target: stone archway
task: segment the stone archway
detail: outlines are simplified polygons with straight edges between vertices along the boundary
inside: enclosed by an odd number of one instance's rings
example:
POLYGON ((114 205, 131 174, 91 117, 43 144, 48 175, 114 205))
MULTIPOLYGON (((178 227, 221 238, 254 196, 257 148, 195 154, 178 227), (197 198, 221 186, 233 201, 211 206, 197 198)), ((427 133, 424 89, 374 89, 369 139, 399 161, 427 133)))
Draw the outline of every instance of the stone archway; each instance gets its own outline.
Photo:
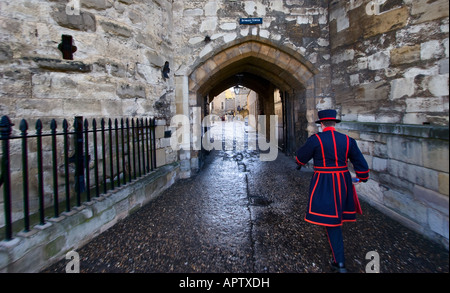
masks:
POLYGON ((187 87, 189 106, 195 105, 202 108, 202 119, 204 114, 205 100, 211 94, 219 93, 232 86, 237 84, 236 75, 240 74, 245 76, 242 85, 255 91, 265 99, 269 100, 272 96, 272 106, 269 102, 264 106, 266 115, 273 115, 273 90, 278 89, 282 93, 283 107, 286 113, 285 122, 285 130, 287 142, 285 152, 291 154, 309 135, 310 130, 314 128, 314 115, 316 107, 314 92, 314 75, 319 72, 311 63, 295 50, 256 36, 250 36, 226 44, 212 51, 201 58, 194 64, 185 84, 187 87))
POLYGON ((263 77, 275 84, 285 89, 290 89, 306 87, 314 74, 318 73, 317 69, 298 52, 290 48, 273 43, 266 39, 255 36, 252 36, 236 40, 221 47, 206 55, 194 64, 192 72, 189 76, 189 88, 190 94, 205 93, 217 82, 221 82, 224 76, 229 77, 240 69, 245 64, 247 69, 253 65, 250 70, 263 77))

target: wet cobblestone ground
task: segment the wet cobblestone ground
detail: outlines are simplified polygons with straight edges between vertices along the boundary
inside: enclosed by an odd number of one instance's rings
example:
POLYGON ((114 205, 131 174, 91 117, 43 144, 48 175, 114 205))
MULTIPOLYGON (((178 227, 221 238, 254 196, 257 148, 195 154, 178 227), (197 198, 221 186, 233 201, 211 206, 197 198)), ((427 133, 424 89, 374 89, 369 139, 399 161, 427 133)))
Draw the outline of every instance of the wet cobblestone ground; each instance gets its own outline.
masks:
MULTIPOLYGON (((303 219, 306 208, 309 183, 312 173, 297 170, 294 160, 280 153, 275 161, 261 162, 257 151, 213 151, 208 155, 201 171, 191 178, 180 180, 156 199, 106 231, 78 250, 81 272, 134 273, 172 272, 189 273, 330 273, 329 263, 331 256, 324 228, 307 223, 303 219)), ((366 252, 375 251, 380 255, 380 273, 449 273, 449 256, 447 250, 385 216, 362 201, 363 215, 359 216, 356 223, 347 223, 343 227, 347 265, 350 272, 363 273, 370 260, 365 260, 366 252)), ((42 272, 65 272, 66 260, 62 260, 42 272)))

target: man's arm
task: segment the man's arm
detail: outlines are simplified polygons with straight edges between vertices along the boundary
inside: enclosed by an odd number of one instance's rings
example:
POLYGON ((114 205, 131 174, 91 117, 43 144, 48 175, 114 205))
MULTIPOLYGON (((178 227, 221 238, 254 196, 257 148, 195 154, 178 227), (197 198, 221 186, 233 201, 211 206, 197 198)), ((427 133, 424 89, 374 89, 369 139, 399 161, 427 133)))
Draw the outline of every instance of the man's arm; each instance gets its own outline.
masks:
POLYGON ((306 143, 296 151, 296 157, 295 155, 297 165, 299 166, 296 168, 300 170, 302 166, 306 165, 306 163, 312 159, 314 154, 314 149, 317 142, 317 138, 314 136, 310 136, 312 137, 309 137, 306 143))
POLYGON ((350 139, 349 159, 353 165, 357 178, 362 182, 367 182, 369 178, 369 169, 368 164, 354 139, 350 139))

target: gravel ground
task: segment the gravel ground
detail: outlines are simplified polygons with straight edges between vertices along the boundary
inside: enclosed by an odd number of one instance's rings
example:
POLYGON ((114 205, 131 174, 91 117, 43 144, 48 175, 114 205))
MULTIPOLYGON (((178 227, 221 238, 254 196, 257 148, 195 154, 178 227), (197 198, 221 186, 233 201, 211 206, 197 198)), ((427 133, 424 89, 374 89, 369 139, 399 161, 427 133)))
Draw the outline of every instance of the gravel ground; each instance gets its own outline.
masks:
MULTIPOLYGON (((85 273, 101 272, 112 273, 316 273, 330 273, 329 263, 331 256, 324 228, 304 222, 311 172, 296 170, 296 164, 292 159, 280 153, 275 161, 265 162, 259 161, 259 154, 254 151, 214 151, 209 154, 201 172, 189 179, 180 180, 156 199, 106 231, 78 250, 80 257, 80 272, 85 273)), ((385 216, 362 201, 363 214, 358 217, 356 223, 346 223, 343 227, 348 271, 363 274, 369 261, 365 257, 367 252, 376 251, 379 255, 381 273, 449 273, 449 255, 447 250, 385 216)), ((64 272, 67 261, 64 259, 42 271, 47 272, 64 272)))

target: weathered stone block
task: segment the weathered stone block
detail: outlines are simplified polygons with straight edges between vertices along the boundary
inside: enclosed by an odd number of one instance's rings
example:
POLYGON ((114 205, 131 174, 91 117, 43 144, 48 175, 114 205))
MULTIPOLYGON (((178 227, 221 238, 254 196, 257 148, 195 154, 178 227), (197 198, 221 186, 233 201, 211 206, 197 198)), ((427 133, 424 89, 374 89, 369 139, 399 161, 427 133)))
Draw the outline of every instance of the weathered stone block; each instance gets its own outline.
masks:
POLYGON ((135 111, 136 106, 134 102, 132 107, 127 107, 127 105, 126 101, 131 101, 129 100, 123 100, 125 101, 118 100, 106 99, 100 101, 100 105, 102 112, 102 114, 106 116, 107 117, 119 117, 124 115, 127 116, 133 116, 133 114, 136 114, 136 109, 135 111))
POLYGON ((448 213, 447 216, 446 216, 436 211, 437 210, 430 209, 429 213, 428 214, 428 225, 430 226, 431 230, 447 239, 449 238, 449 222, 448 213))
POLYGON ((423 162, 423 166, 436 170, 449 173, 449 158, 448 141, 434 140, 425 140, 422 145, 423 153, 422 151, 423 162))
POLYGON ((422 155, 423 151, 423 147, 421 141, 410 139, 404 138, 400 136, 389 136, 387 143, 389 145, 388 150, 388 155, 391 159, 421 166, 423 162, 422 155))
POLYGON ((449 78, 448 74, 446 75, 435 75, 424 78, 423 82, 422 83, 423 88, 428 90, 433 96, 448 96, 449 94, 449 78))
MULTIPOLYGON (((86 117, 93 117, 98 116, 98 113, 102 113, 102 105, 101 101, 95 101, 88 99, 67 99, 63 101, 63 109, 64 113, 76 113, 75 115, 79 116, 78 115, 86 117)), ((47 115, 50 116, 52 115, 47 115)))
POLYGON ((200 32, 211 32, 215 30, 217 26, 217 23, 218 21, 216 17, 211 17, 209 18, 208 18, 202 22, 200 28, 200 32))
POLYGON ((376 181, 372 180, 368 180, 367 182, 363 184, 359 184, 355 186, 358 195, 365 199, 371 203, 375 202, 378 203, 382 203, 383 201, 383 195, 386 190, 386 188, 381 185, 376 181))
POLYGON ((443 59, 445 60, 440 60, 439 63, 439 74, 443 75, 445 74, 449 74, 449 59, 443 59))
POLYGON ((96 30, 96 20, 95 16, 91 13, 81 10, 79 15, 74 14, 70 15, 66 13, 66 5, 58 5, 56 10, 50 14, 56 22, 61 26, 68 28, 77 30, 95 32, 96 30))
POLYGON ((123 37, 128 38, 132 36, 132 30, 125 26, 125 25, 115 22, 102 20, 100 24, 104 31, 111 34, 123 37))
POLYGON ((437 191, 438 187, 438 173, 437 171, 422 167, 393 160, 389 160, 388 165, 388 172, 394 176, 407 181, 424 187, 428 189, 437 191))
POLYGON ((336 20, 336 31, 339 32, 346 29, 350 26, 349 18, 346 12, 345 7, 346 6, 340 6, 340 7, 334 10, 330 13, 330 21, 336 20))
POLYGON ((65 102, 60 99, 49 99, 37 100, 30 99, 26 100, 20 101, 20 107, 16 109, 16 113, 15 114, 19 117, 45 117, 43 116, 59 117, 63 115, 63 110, 65 102))
POLYGON ((46 244, 44 249, 46 256, 46 258, 50 258, 60 253, 62 248, 66 245, 65 240, 66 240, 64 236, 60 236, 46 244))
POLYGON ((421 23, 432 20, 438 19, 449 16, 449 2, 446 0, 439 0, 431 2, 427 0, 418 0, 416 1, 412 1, 411 15, 418 17, 419 18, 414 19, 412 23, 421 23))
POLYGON ((166 164, 166 154, 165 149, 157 149, 156 152, 156 166, 158 167, 162 166, 166 164))
POLYGON ((0 44, 0 62, 7 61, 9 61, 13 56, 13 52, 10 47, 6 44, 2 44, 4 43, 0 44))
POLYGON ((147 59, 149 60, 150 64, 156 67, 160 67, 162 68, 164 66, 165 60, 163 56, 154 51, 150 51, 146 53, 147 59))
POLYGON ((415 90, 415 85, 414 78, 401 78, 399 79, 395 79, 391 81, 391 87, 390 96, 389 96, 391 100, 396 100, 402 98, 406 96, 411 96, 414 94, 415 90))
POLYGON ((190 17, 201 16, 203 15, 203 9, 199 8, 196 8, 192 9, 187 9, 183 11, 183 15, 186 17, 190 17))
POLYGON ((375 157, 373 158, 372 169, 375 171, 381 172, 385 172, 387 168, 387 159, 377 158, 379 157, 375 157))
MULTIPOLYGON (((235 33, 227 33, 229 34, 224 34, 223 39, 225 43, 228 43, 233 41, 237 38, 237 34, 235 33)), ((214 48, 211 48, 211 52, 213 49, 214 48)))
POLYGON ((82 7, 90 8, 98 10, 102 10, 113 7, 112 6, 112 4, 107 0, 83 0, 81 1, 82 7))
POLYGON ((392 49, 390 53, 391 63, 393 65, 397 65, 411 63, 420 60, 420 45, 414 45, 412 46, 405 46, 398 48, 392 49))
POLYGON ((445 104, 444 99, 445 98, 439 97, 419 97, 415 98, 407 98, 406 101, 406 112, 423 113, 425 108, 427 112, 438 112, 442 111, 443 105, 445 104))
POLYGON ((441 46, 441 42, 438 40, 430 40, 432 41, 425 42, 421 44, 421 52, 420 54, 421 60, 426 60, 435 58, 439 58, 442 53, 443 53, 443 49, 441 46))
POLYGON ((84 62, 78 61, 68 61, 64 60, 54 59, 36 57, 31 60, 35 61, 40 68, 56 71, 71 72, 71 71, 76 72, 88 72, 92 71, 92 65, 90 64, 85 64, 84 62))
POLYGON ((415 222, 422 225, 426 225, 428 221, 427 207, 422 204, 421 202, 416 200, 409 195, 392 190, 384 191, 384 204, 388 207, 411 219, 414 219, 415 222))
POLYGON ((132 98, 146 98, 146 91, 144 86, 143 85, 135 84, 132 85, 128 84, 122 84, 118 86, 117 91, 117 95, 121 98, 127 99, 132 98))
POLYGON ((440 193, 449 196, 449 174, 447 173, 442 173, 442 172, 438 174, 439 189, 438 187, 439 194, 440 193))
POLYGON ((368 68, 371 70, 377 70, 381 69, 388 68, 390 64, 390 55, 389 51, 382 51, 374 54, 368 57, 368 68))
POLYGON ((363 28, 364 37, 369 38, 381 34, 404 27, 407 24, 409 16, 409 10, 407 6, 403 6, 402 8, 394 9, 379 15, 366 16, 361 18, 361 24, 363 28))
POLYGON ((352 49, 348 49, 338 54, 334 54, 331 59, 332 63, 338 64, 339 63, 350 60, 353 60, 355 55, 355 51, 352 49))
POLYGON ((440 212, 448 217, 449 215, 449 197, 438 193, 432 190, 423 187, 418 185, 415 185, 413 193, 414 197, 419 200, 425 205, 431 208, 440 212))

